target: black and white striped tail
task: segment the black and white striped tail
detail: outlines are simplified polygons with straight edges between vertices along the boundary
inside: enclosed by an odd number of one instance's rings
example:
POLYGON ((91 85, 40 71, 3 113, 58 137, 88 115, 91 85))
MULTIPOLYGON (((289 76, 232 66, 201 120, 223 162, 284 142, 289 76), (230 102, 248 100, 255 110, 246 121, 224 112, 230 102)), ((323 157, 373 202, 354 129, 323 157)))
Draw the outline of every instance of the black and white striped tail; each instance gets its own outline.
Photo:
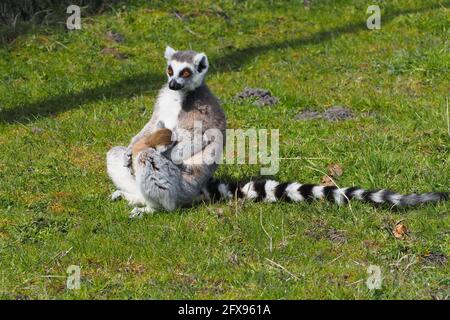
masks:
POLYGON ((288 183, 282 183, 272 180, 266 180, 252 181, 244 183, 240 182, 223 182, 215 180, 211 180, 203 190, 204 195, 209 199, 216 201, 237 198, 268 202, 284 201, 291 202, 299 202, 312 199, 327 199, 338 204, 343 204, 352 199, 378 204, 388 204, 398 206, 409 206, 418 205, 422 203, 436 202, 449 200, 449 193, 441 192, 434 192, 419 194, 402 195, 398 193, 385 189, 370 191, 362 189, 358 187, 342 188, 338 188, 335 186, 323 186, 311 184, 301 184, 296 182, 288 183))

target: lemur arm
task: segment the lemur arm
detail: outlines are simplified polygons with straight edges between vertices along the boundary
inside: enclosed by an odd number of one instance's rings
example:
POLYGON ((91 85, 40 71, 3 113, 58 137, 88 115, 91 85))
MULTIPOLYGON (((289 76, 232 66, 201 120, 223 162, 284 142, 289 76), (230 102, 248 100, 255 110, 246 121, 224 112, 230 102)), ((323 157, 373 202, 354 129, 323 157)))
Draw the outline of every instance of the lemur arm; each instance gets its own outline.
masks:
POLYGON ((132 152, 133 147, 136 143, 142 139, 147 136, 150 136, 154 131, 159 129, 164 128, 164 123, 163 123, 153 116, 152 117, 148 123, 143 127, 139 133, 132 138, 127 150, 127 151, 124 155, 124 166, 129 168, 132 164, 132 158, 133 150, 132 152))
POLYGON ((162 128, 149 135, 145 136, 136 142, 132 147, 132 157, 137 157, 138 153, 147 148, 152 148, 159 149, 164 148, 172 144, 172 131, 166 128, 162 128))

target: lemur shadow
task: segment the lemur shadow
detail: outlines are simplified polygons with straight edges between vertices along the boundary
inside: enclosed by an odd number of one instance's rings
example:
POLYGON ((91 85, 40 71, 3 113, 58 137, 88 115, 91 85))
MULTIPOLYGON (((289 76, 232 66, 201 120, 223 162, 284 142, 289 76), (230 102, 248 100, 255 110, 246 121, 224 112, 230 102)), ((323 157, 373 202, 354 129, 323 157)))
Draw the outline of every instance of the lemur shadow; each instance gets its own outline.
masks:
POLYGON ((164 74, 141 73, 116 82, 85 90, 78 93, 60 95, 34 103, 0 111, 0 123, 16 123, 14 122, 26 123, 33 122, 36 118, 41 117, 53 116, 57 114, 80 106, 84 104, 107 98, 130 98, 138 94, 159 88, 164 78, 164 74))
MULTIPOLYGON (((0 111, 0 123, 4 123, 8 124, 17 122, 24 123, 34 122, 36 118, 54 115, 80 106, 84 104, 107 98, 127 98, 160 87, 165 75, 161 73, 156 74, 146 72, 127 77, 119 81, 104 85, 91 89, 87 89, 75 94, 63 94, 36 102, 18 106, 14 108, 5 109, 0 111)), ((329 40, 336 36, 358 32, 367 29, 365 20, 361 20, 344 26, 340 26, 327 31, 323 31, 304 38, 298 38, 286 41, 263 44, 250 46, 242 49, 238 49, 221 56, 212 56, 210 60, 218 62, 212 66, 211 71, 221 73, 240 68, 256 56, 263 54, 269 51, 284 48, 296 48, 311 44, 329 40)), ((427 11, 439 8, 438 4, 430 6, 415 9, 399 10, 386 13, 382 16, 382 23, 386 23, 400 15, 409 14, 427 11)))

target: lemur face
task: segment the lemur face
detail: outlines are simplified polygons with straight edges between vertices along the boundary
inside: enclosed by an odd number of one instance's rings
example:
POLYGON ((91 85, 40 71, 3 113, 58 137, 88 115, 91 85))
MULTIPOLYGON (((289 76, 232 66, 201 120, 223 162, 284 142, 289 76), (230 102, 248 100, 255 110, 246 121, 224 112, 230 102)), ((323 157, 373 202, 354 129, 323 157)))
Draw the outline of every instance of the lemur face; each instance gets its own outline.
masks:
POLYGON ((165 51, 165 55, 168 65, 166 71, 168 77, 169 89, 174 90, 193 91, 203 83, 204 77, 206 75, 209 65, 207 57, 204 53, 199 53, 192 51, 177 51, 168 46, 165 51))

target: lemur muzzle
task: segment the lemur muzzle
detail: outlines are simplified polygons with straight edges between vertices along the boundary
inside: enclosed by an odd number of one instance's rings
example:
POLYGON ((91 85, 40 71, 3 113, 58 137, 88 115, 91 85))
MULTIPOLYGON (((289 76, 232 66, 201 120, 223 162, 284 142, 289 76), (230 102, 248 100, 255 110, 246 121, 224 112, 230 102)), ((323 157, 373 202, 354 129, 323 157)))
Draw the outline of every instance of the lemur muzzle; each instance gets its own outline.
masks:
POLYGON ((169 88, 172 90, 179 90, 183 88, 183 86, 177 82, 175 81, 177 80, 173 79, 169 82, 169 88))

